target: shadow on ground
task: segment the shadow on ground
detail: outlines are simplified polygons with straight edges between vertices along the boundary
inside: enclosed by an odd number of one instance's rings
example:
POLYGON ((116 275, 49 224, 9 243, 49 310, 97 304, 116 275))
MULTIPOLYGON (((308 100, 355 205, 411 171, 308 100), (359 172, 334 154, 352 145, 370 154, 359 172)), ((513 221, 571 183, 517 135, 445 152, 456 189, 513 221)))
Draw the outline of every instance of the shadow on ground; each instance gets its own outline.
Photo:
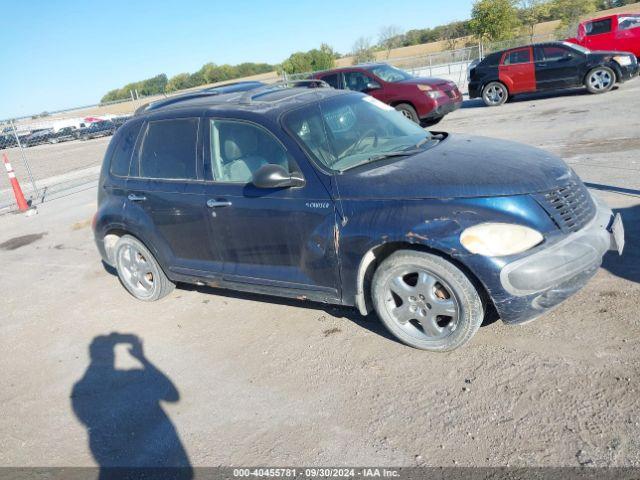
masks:
MULTIPOLYGON (((625 245, 622 257, 616 251, 609 251, 604 257, 602 267, 618 277, 634 282, 640 283, 640 205, 634 205, 630 207, 618 209, 614 209, 614 213, 619 213, 622 217, 625 230, 625 245)), ((585 183, 589 188, 623 194, 640 198, 640 190, 590 183, 585 183)))
POLYGON ((144 354, 141 340, 136 335, 112 333, 108 335, 95 337, 90 346, 90 364, 81 379, 72 387, 71 400, 74 413, 87 429, 90 450, 100 469, 100 478, 191 479, 193 474, 189 459, 174 426, 162 407, 161 402, 178 402, 180 398, 178 390, 168 378, 148 360, 144 354), (121 344, 128 346, 128 352, 143 368, 116 369, 115 347, 121 344))
MULTIPOLYGON (((508 103, 514 103, 534 101, 561 97, 582 96, 591 94, 584 88, 577 88, 573 89, 561 90, 537 93, 521 94, 509 98, 508 103)), ((481 98, 477 98, 475 99, 465 99, 461 107, 464 109, 477 108, 493 108, 485 105, 481 98)), ((616 90, 618 87, 614 87, 616 90)))

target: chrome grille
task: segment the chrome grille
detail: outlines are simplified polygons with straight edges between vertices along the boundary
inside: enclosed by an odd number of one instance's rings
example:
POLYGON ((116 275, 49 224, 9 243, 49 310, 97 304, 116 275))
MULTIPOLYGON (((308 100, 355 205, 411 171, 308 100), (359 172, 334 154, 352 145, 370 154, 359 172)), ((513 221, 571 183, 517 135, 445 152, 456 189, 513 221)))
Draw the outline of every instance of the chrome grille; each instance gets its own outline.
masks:
POLYGON ((535 198, 547 212, 558 226, 564 232, 576 232, 582 228, 595 216, 596 208, 592 198, 588 191, 582 182, 573 181, 563 186, 545 193, 537 194, 535 198))

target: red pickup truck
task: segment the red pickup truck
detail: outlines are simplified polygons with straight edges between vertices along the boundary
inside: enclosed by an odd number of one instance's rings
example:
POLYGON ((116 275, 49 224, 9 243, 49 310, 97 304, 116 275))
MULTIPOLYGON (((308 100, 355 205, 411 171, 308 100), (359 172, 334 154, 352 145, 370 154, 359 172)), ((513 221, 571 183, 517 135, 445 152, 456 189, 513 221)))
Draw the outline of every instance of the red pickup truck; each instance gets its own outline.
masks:
POLYGON ((576 38, 567 39, 567 41, 583 46, 591 50, 606 51, 617 51, 634 53, 640 60, 640 13, 629 13, 627 14, 617 14, 585 21, 580 24, 578 28, 578 34, 576 38))

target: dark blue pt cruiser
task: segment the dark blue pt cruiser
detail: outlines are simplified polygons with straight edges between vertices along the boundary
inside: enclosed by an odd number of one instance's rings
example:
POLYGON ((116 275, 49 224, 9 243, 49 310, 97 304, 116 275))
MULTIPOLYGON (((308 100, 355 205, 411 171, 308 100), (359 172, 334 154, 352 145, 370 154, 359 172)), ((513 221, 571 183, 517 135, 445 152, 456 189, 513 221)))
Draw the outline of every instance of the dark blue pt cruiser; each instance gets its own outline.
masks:
POLYGON ((620 217, 589 193, 579 178, 562 160, 543 151, 520 144, 477 137, 425 131, 388 106, 366 95, 325 88, 268 86, 244 92, 194 95, 147 108, 118 129, 107 150, 99 182, 98 211, 94 220, 95 240, 104 261, 116 268, 122 284, 135 297, 149 302, 168 295, 178 281, 357 307, 364 316, 373 309, 392 334, 406 344, 426 350, 448 351, 467 343, 479 328, 487 312, 495 310, 505 323, 518 324, 539 316, 583 287, 596 272, 607 249, 623 249, 624 235, 620 217))

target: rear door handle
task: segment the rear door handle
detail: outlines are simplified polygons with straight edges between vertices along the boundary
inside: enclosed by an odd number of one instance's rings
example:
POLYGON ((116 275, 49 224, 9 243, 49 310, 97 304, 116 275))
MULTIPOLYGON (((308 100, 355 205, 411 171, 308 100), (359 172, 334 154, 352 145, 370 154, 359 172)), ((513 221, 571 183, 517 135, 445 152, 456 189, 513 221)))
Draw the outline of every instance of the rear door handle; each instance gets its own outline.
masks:
POLYGON ((146 199, 146 197, 142 195, 137 195, 132 193, 128 195, 128 199, 131 201, 136 202, 145 201, 146 199))
POLYGON ((213 199, 209 199, 206 203, 208 208, 215 208, 231 206, 233 204, 229 201, 218 201, 213 199))

